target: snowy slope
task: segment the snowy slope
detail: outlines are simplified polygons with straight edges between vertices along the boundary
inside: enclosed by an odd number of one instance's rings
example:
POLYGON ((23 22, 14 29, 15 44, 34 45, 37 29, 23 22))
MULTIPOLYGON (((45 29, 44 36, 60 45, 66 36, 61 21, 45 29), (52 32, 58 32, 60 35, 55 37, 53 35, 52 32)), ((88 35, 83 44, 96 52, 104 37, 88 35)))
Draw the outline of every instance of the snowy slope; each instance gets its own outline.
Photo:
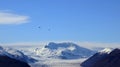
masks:
POLYGON ((23 55, 25 54, 21 52, 21 51, 10 48, 6 48, 0 47, 0 55, 4 56, 8 56, 8 57, 16 59, 21 61, 28 62, 29 63, 37 61, 36 60, 32 58, 25 55, 23 55))
POLYGON ((46 45, 42 48, 37 48, 34 50, 35 54, 43 58, 52 58, 67 59, 73 59, 84 58, 89 57, 95 53, 94 51, 81 47, 76 44, 72 43, 67 42, 69 43, 55 43, 51 42, 47 45, 46 45))
POLYGON ((89 58, 80 65, 83 67, 120 67, 120 63, 119 65, 120 61, 120 49, 117 48, 115 49, 106 48, 101 51, 95 54, 91 57, 89 58))
POLYGON ((111 53, 112 49, 110 48, 104 48, 104 49, 98 52, 91 57, 89 58, 81 64, 83 67, 93 67, 93 63, 94 64, 102 59, 104 59, 111 53))
POLYGON ((104 48, 104 49, 99 52, 102 53, 108 53, 108 54, 113 50, 110 48, 104 48))

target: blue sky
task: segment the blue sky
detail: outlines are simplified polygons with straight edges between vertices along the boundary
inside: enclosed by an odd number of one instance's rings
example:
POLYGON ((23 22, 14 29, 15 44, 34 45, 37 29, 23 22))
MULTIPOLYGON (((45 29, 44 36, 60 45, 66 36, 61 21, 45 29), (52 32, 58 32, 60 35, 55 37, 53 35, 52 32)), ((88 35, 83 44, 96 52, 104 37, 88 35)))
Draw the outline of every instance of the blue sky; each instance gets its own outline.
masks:
POLYGON ((110 42, 120 43, 120 0, 1 0, 0 3, 0 41, 4 43, 15 42, 28 42, 47 41, 70 41, 79 41, 98 42, 110 42))

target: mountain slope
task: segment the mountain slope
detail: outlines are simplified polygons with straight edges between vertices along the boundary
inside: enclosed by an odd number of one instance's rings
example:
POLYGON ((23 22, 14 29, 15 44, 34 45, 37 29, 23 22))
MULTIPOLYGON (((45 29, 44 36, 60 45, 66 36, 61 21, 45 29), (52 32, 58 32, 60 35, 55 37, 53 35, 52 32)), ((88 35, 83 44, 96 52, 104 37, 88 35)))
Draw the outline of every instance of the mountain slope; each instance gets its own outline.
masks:
POLYGON ((0 47, 0 56, 7 56, 11 58, 25 62, 29 63, 33 62, 37 61, 36 60, 32 58, 27 56, 28 55, 23 55, 25 54, 21 52, 21 51, 10 48, 6 48, 0 47))
POLYGON ((115 49, 109 53, 97 53, 84 62, 81 64, 83 67, 120 67, 120 49, 115 49))

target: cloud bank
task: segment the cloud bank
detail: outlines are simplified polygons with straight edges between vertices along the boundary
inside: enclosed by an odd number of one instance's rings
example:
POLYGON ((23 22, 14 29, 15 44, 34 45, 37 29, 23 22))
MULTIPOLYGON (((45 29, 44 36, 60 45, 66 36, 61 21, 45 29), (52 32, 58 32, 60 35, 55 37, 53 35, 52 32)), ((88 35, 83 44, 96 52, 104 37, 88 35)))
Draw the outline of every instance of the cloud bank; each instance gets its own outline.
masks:
POLYGON ((24 42, 10 43, 0 43, 0 45, 5 46, 39 46, 37 47, 42 46, 48 44, 50 42, 61 43, 66 42, 70 42, 78 44, 80 46, 85 47, 90 49, 99 47, 102 48, 120 48, 120 43, 102 43, 98 42, 100 43, 96 42, 87 42, 73 41, 43 41, 39 42, 24 42))
POLYGON ((29 19, 29 16, 20 15, 12 13, 6 12, 0 12, 0 24, 20 24, 27 23, 29 19))

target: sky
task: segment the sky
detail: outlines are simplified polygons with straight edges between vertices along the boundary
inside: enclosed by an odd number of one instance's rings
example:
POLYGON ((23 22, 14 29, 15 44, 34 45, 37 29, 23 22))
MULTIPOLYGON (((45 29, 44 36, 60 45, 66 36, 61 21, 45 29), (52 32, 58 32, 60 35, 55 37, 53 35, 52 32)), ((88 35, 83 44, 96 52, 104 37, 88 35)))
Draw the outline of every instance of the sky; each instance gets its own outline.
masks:
POLYGON ((68 41, 95 42, 115 43, 120 43, 120 0, 0 0, 0 42, 3 43, 23 42, 30 42, 49 41, 68 41))

